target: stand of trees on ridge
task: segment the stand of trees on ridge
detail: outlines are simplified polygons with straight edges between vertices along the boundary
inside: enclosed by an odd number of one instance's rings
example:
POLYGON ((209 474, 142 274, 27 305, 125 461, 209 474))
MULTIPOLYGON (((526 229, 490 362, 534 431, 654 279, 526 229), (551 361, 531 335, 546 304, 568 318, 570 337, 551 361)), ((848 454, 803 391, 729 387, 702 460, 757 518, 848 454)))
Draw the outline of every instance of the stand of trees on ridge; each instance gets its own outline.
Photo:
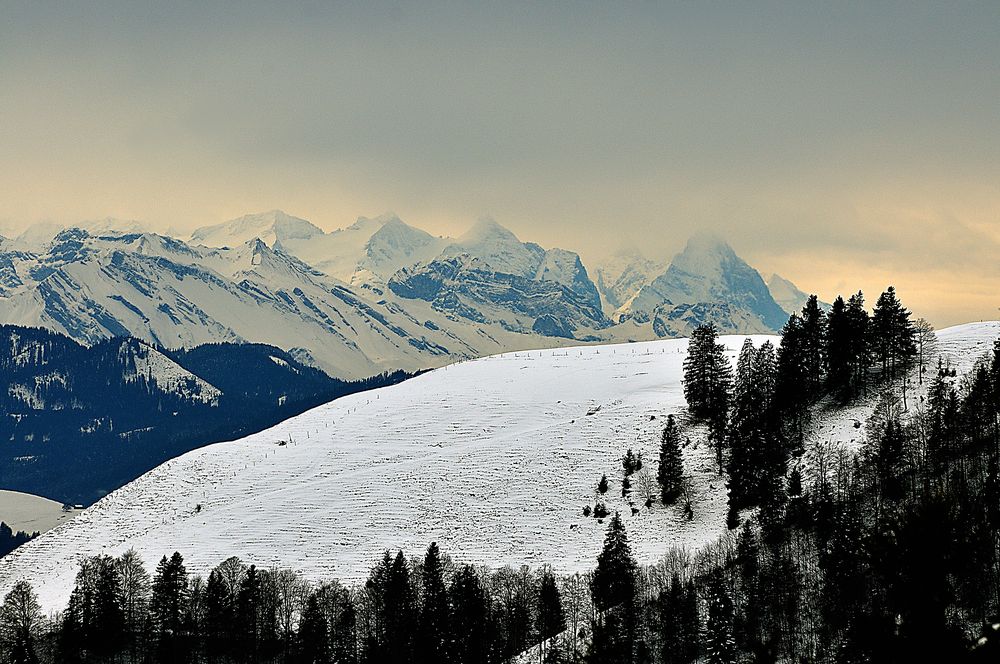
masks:
MULTIPOLYGON (((591 573, 557 577, 549 568, 488 570, 453 561, 432 543, 420 559, 386 553, 362 585, 310 584, 290 570, 257 568, 230 557, 204 578, 187 574, 181 554, 162 558, 151 575, 135 553, 83 559, 67 608, 52 621, 42 616, 29 583, 17 583, 0 607, 0 650, 3 662, 112 662, 499 663, 526 656, 526 661, 643 664, 775 662, 993 662, 1000 657, 1000 490, 1000 343, 965 378, 933 357, 933 332, 916 323, 889 288, 869 315, 860 292, 824 313, 814 298, 786 324, 781 345, 744 343, 733 371, 711 327, 696 330, 685 366, 685 389, 691 416, 705 423, 729 494, 728 534, 696 553, 671 548, 656 565, 639 566, 632 555, 621 514, 611 514, 602 551, 591 573), (827 403, 846 404, 861 398, 877 402, 860 450, 853 454, 831 445, 804 449, 803 436, 815 411, 827 403), (918 362, 917 381, 927 383, 926 398, 914 407, 905 382, 918 362)), ((669 505, 681 496, 683 471, 678 420, 669 416, 659 444, 658 501, 669 505)))

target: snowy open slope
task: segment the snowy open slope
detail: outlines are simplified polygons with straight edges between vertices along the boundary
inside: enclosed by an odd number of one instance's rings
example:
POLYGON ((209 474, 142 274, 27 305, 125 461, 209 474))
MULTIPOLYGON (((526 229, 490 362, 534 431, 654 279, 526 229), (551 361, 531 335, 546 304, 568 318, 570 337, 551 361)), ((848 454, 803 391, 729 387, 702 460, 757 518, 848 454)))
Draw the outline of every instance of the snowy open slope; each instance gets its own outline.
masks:
MULTIPOLYGON (((61 608, 72 584, 77 557, 98 553, 117 554, 134 546, 150 564, 177 549, 186 556, 189 571, 203 574, 231 554, 260 565, 281 565, 299 569, 311 578, 361 579, 388 546, 419 554, 433 539, 459 560, 492 565, 550 563, 560 570, 589 570, 602 544, 605 526, 582 516, 582 506, 594 502, 595 485, 604 471, 611 481, 608 508, 624 510, 636 553, 642 561, 654 561, 669 545, 702 543, 722 533, 725 496, 723 481, 712 473, 711 450, 696 442, 684 452, 696 491, 695 520, 684 521, 678 509, 658 507, 634 517, 620 497, 621 455, 628 446, 641 451, 652 473, 665 415, 685 408, 679 377, 687 340, 511 353, 452 365, 398 385, 337 400, 244 440, 213 445, 172 460, 103 499, 75 520, 29 544, 0 562, 0 595, 17 578, 29 578, 36 586, 46 610, 61 608)), ((726 337, 734 357, 744 338, 726 337)))

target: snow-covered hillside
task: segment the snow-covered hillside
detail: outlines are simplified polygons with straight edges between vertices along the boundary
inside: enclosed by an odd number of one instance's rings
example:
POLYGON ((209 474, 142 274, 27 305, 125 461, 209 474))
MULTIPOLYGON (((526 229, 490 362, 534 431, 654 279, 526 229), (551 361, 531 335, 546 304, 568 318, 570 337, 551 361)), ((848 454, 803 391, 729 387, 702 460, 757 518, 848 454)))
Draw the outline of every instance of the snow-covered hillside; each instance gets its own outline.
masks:
MULTIPOLYGON (((641 452, 652 474, 665 415, 684 410, 680 378, 687 340, 511 353, 452 365, 393 386, 340 399, 240 441, 212 445, 168 462, 95 504, 72 523, 55 530, 0 561, 0 595, 16 578, 31 578, 47 611, 59 608, 67 598, 79 556, 101 553, 117 554, 134 546, 150 564, 177 549, 185 555, 189 570, 201 574, 234 553, 259 565, 287 565, 313 578, 362 579, 384 549, 399 547, 416 554, 434 540, 459 560, 492 565, 551 564, 560 570, 589 570, 602 544, 605 525, 582 515, 582 506, 595 503, 595 487, 603 472, 612 480, 606 504, 625 513, 635 552, 641 561, 652 562, 671 544, 697 545, 716 538, 724 529, 725 488, 712 466, 712 453, 695 430, 684 458, 694 480, 694 521, 685 521, 679 509, 656 506, 633 517, 621 494, 621 456, 628 446, 641 452)), ((744 338, 728 336, 725 341, 734 357, 744 338)))
MULTIPOLYGON (((725 486, 713 468, 713 456, 699 428, 686 431, 693 441, 683 454, 694 486, 694 521, 685 521, 678 508, 657 506, 633 516, 620 496, 621 454, 629 447, 641 452, 651 472, 665 415, 685 411, 680 379, 686 339, 512 353, 446 366, 396 386, 345 397, 242 440, 209 446, 168 462, 105 498, 74 520, 29 543, 0 562, 0 595, 21 577, 33 581, 46 611, 60 608, 67 599, 79 557, 99 553, 118 554, 134 546, 151 565, 163 555, 180 549, 191 571, 202 574, 231 554, 260 565, 287 565, 314 579, 360 580, 387 547, 418 553, 433 539, 459 560, 490 565, 551 563, 558 571, 590 570, 601 547, 605 525, 581 515, 582 505, 595 503, 594 488, 602 472, 609 476, 608 507, 623 511, 635 553, 640 562, 654 562, 669 546, 699 546, 724 532, 725 486)), ((953 327, 938 333, 938 353, 962 375, 1000 338, 1000 321, 953 327)), ((862 432, 854 425, 870 416, 874 398, 856 406, 818 413, 806 448, 837 441, 856 451, 862 432)), ((723 337, 731 358, 736 355, 744 337, 723 337)), ((910 408, 917 408, 921 390, 913 384, 910 408)))
MULTIPOLYGON (((955 385, 960 386, 962 380, 978 362, 991 353, 995 341, 1000 338, 1000 321, 985 321, 954 326, 936 332, 936 342, 928 353, 922 384, 914 367, 907 378, 907 398, 908 412, 912 414, 927 407, 926 395, 935 376, 938 359, 946 366, 956 370, 955 385)), ((829 404, 820 403, 815 414, 813 424, 806 437, 806 451, 815 453, 819 447, 831 452, 842 450, 852 453, 857 452, 864 442, 865 431, 864 424, 871 415, 879 398, 878 392, 874 391, 865 398, 844 408, 830 409, 829 404)), ((808 470, 814 470, 808 466, 815 464, 815 454, 807 454, 803 461, 808 470)), ((894 389, 899 392, 902 384, 897 381, 894 389)))

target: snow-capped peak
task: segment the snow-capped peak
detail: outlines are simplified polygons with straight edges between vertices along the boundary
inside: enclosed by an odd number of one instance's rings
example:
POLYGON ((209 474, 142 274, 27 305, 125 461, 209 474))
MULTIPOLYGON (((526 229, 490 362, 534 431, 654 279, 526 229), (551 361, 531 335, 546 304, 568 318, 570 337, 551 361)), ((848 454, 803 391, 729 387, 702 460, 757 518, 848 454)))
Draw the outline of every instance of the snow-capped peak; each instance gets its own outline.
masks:
POLYGON ((683 251, 673 259, 671 266, 695 274, 705 274, 711 271, 721 270, 724 263, 728 261, 741 261, 727 242, 712 233, 702 232, 694 235, 689 239, 683 251))
POLYGON ((455 242, 466 246, 485 243, 506 243, 511 242, 521 244, 519 240, 514 233, 490 217, 481 217, 463 234, 455 242))
POLYGON ((234 247, 258 237, 270 246, 293 239, 307 239, 324 234, 322 230, 307 220, 292 216, 280 210, 272 210, 265 212, 246 215, 220 224, 202 227, 195 230, 191 236, 191 243, 214 247, 234 247))
POLYGON ((403 223, 399 217, 394 212, 388 211, 374 217, 369 217, 359 216, 354 224, 350 228, 354 229, 367 228, 378 228, 386 224, 395 222, 398 223, 403 223))
POLYGON ((667 269, 666 263, 651 260, 635 247, 621 247, 596 269, 597 286, 602 298, 602 304, 609 315, 635 296, 642 287, 648 284, 667 269))
POLYGON ((146 225, 136 220, 121 219, 112 217, 106 217, 102 219, 86 221, 79 224, 74 224, 74 226, 85 229, 92 235, 115 235, 148 233, 149 229, 146 225))
POLYGON ((449 257, 463 253, 479 258, 497 271, 521 276, 532 277, 536 272, 544 257, 545 251, 534 243, 523 243, 509 230, 491 218, 485 217, 479 219, 470 229, 445 250, 444 254, 449 257))
POLYGON ((675 257, 666 271, 639 291, 616 312, 616 317, 631 316, 639 320, 649 319, 657 309, 664 306, 722 304, 748 312, 759 320, 761 330, 779 330, 788 316, 775 301, 759 273, 751 267, 721 238, 707 233, 699 233, 690 239, 682 252, 675 257))

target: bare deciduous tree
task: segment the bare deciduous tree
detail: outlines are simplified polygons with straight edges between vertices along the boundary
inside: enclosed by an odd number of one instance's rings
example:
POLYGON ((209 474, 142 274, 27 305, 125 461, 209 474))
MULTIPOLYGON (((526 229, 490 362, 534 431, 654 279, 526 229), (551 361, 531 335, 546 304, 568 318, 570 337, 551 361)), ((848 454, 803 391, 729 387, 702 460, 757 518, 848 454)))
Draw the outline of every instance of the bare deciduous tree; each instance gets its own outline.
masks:
POLYGON ((278 624, 286 643, 290 643, 294 637, 294 630, 309 593, 309 585, 298 572, 286 569, 272 569, 270 575, 274 588, 276 599, 278 624))
POLYGON ((635 474, 635 485, 641 499, 646 504, 650 504, 655 501, 658 493, 658 485, 656 481, 649 472, 645 466, 635 474))
POLYGON ((918 318, 913 324, 915 332, 915 340, 917 348, 918 362, 918 381, 922 386, 922 378, 925 371, 925 362, 934 352, 937 340, 934 328, 925 318, 918 318))
POLYGON ((10 653, 19 652, 35 654, 35 647, 44 621, 36 596, 30 584, 25 581, 18 581, 7 594, 0 609, 0 651, 10 653))

